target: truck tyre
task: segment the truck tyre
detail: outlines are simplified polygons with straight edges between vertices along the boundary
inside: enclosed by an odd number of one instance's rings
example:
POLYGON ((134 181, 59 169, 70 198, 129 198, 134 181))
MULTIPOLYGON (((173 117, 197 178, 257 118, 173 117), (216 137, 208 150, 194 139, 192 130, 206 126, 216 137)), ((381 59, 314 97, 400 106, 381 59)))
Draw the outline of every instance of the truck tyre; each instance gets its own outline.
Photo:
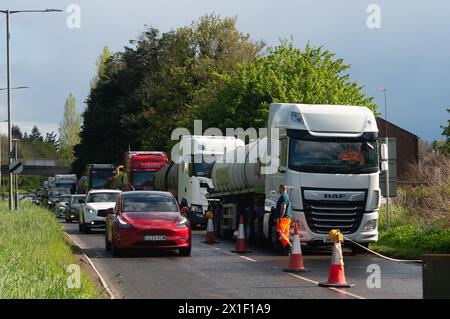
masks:
MULTIPOLYGON (((350 243, 349 246, 353 254, 363 254, 368 253, 368 251, 361 247, 352 243, 350 243)), ((366 248, 370 247, 369 246, 369 243, 358 243, 361 245, 366 248)))
POLYGON ((220 238, 221 236, 220 232, 221 224, 221 217, 220 212, 217 211, 217 209, 214 209, 214 215, 213 219, 214 227, 214 231, 215 237, 220 238))
POLYGON ((223 213, 222 208, 219 213, 220 218, 219 219, 219 238, 228 239, 232 239, 234 235, 234 230, 227 229, 223 229, 222 225, 223 217, 223 213))

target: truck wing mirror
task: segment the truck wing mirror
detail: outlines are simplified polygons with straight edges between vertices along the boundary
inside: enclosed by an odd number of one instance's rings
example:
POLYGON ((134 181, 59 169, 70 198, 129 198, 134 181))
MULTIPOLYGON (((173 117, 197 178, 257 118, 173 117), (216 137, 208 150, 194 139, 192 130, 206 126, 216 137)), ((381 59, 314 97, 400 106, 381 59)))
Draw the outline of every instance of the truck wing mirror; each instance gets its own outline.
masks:
POLYGON ((386 171, 388 171, 388 162, 386 161, 382 161, 381 164, 381 170, 385 172, 386 171))
POLYGON ((380 152, 381 160, 384 161, 388 160, 388 148, 387 144, 384 143, 380 145, 380 152))

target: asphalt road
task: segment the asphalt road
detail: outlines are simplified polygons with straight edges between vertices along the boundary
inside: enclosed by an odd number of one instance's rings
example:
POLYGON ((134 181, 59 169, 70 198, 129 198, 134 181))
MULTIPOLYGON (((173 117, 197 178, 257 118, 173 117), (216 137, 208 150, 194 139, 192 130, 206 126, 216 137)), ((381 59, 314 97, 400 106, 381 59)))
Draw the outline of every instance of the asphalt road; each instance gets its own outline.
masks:
POLYGON ((242 256, 230 252, 234 247, 234 241, 224 240, 215 245, 203 245, 205 231, 193 231, 193 247, 191 257, 182 257, 171 251, 147 253, 138 252, 119 258, 114 258, 104 249, 104 234, 100 232, 91 234, 79 234, 77 224, 63 224, 63 228, 91 259, 108 284, 116 298, 157 298, 166 299, 177 298, 186 299, 197 298, 256 299, 279 298, 314 299, 343 298, 386 298, 391 299, 422 298, 422 273, 420 265, 391 262, 372 255, 353 255, 349 252, 344 253, 345 270, 348 283, 356 284, 354 288, 338 290, 318 287, 317 282, 327 281, 331 252, 327 249, 303 251, 305 267, 309 268, 312 272, 299 274, 289 274, 280 270, 288 266, 289 257, 277 255, 263 248, 252 247, 253 252, 242 256), (380 268, 380 288, 369 288, 366 281, 372 273, 367 272, 369 264, 380 268))

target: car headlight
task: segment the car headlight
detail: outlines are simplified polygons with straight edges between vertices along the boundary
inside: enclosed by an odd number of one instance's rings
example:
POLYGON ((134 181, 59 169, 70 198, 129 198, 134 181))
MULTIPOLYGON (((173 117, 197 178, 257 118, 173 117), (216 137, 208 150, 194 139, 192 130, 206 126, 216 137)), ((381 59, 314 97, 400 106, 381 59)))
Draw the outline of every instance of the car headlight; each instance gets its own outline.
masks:
POLYGON ((364 226, 364 231, 371 231, 377 228, 377 219, 373 219, 375 220, 371 220, 367 222, 366 223, 364 226))
POLYGON ((129 223, 119 216, 116 219, 117 222, 116 223, 118 227, 124 229, 128 229, 132 227, 129 223))
POLYGON ((87 212, 91 214, 94 214, 95 212, 95 210, 91 209, 86 209, 87 212))
POLYGON ((179 228, 183 228, 187 227, 188 223, 188 222, 187 218, 183 217, 177 222, 176 227, 179 228))

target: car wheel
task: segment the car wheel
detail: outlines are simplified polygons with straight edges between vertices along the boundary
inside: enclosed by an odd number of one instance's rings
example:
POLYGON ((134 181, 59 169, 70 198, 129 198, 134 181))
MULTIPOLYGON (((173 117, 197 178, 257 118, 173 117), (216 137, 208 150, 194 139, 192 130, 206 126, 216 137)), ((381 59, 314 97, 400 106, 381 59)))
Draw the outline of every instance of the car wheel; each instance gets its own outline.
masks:
POLYGON ((111 248, 111 244, 108 240, 106 234, 105 235, 105 248, 107 251, 111 251, 112 247, 111 248))
POLYGON ((179 248, 179 254, 182 256, 190 256, 191 254, 191 246, 183 248, 179 248))
POLYGON ((110 244, 111 246, 111 252, 113 257, 121 257, 123 254, 123 250, 117 247, 114 242, 114 238, 113 237, 110 244))

